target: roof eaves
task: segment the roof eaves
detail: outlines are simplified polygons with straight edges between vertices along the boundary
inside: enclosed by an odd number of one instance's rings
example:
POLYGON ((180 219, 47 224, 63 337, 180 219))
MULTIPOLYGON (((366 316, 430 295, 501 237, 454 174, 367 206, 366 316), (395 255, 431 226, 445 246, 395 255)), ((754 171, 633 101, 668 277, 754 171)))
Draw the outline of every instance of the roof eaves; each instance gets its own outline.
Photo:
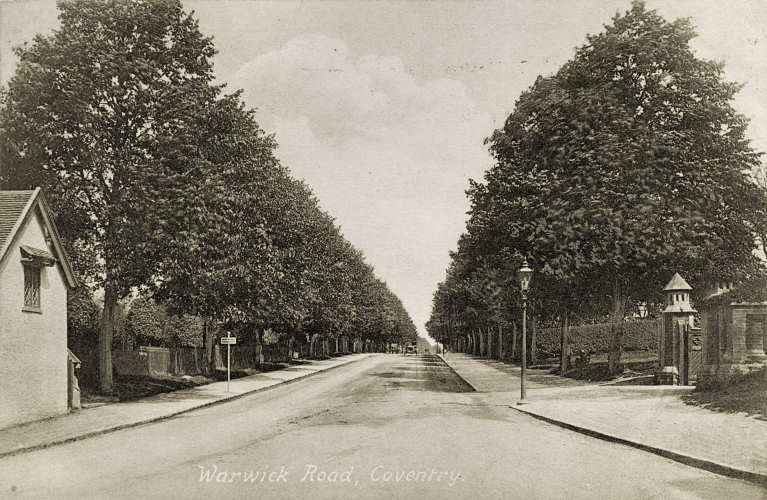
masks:
POLYGON ((77 281, 66 253, 61 242, 60 234, 50 213, 50 209, 48 205, 44 194, 41 191, 38 197, 42 214, 52 233, 52 241, 59 257, 59 262, 63 269, 69 285, 72 289, 77 286, 77 281))

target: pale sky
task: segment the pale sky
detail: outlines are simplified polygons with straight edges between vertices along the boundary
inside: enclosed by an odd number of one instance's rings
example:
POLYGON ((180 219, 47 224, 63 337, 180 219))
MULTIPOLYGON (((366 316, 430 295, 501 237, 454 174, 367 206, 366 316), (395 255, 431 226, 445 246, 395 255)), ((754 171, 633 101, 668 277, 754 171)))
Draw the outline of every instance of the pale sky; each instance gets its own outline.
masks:
MULTIPOLYGON (((258 110, 257 118, 266 131, 276 133, 280 159, 309 184, 350 241, 365 252, 366 258, 403 302, 422 333, 430 312, 432 294, 444 275, 449 255, 464 227, 468 204, 464 193, 470 178, 480 179, 491 161, 482 140, 503 123, 519 94, 532 84, 538 74, 553 74, 585 40, 587 33, 598 33, 616 12, 628 10, 631 0, 409 1, 318 1, 186 0, 186 8, 195 10, 203 32, 212 36, 219 52, 215 60, 218 80, 245 90, 245 102, 258 110)), ((734 103, 737 109, 752 119, 749 134, 757 151, 767 151, 767 109, 763 96, 767 86, 767 2, 760 0, 647 0, 648 7, 657 9, 667 20, 691 16, 700 36, 692 44, 700 57, 725 61, 727 78, 747 84, 734 103)), ((16 65, 9 48, 57 26, 54 0, 0 2, 0 82, 5 83, 16 65)))

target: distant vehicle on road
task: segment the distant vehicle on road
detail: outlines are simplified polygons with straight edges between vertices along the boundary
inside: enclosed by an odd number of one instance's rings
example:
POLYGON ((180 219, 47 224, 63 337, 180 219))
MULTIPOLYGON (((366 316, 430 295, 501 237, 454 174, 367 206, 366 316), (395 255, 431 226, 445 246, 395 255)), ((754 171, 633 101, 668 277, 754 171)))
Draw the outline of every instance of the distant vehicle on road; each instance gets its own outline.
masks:
POLYGON ((418 354, 417 346, 415 345, 408 345, 405 350, 405 354, 418 354))

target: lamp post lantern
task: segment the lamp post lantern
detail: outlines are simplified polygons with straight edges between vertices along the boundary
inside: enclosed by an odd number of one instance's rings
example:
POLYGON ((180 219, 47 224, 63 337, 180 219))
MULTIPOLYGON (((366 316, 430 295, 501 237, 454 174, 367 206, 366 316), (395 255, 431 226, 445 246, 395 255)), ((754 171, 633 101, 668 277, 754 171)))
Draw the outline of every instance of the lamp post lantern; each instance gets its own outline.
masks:
POLYGON ((526 338, 526 319, 527 295, 530 281, 533 271, 529 266, 526 257, 522 266, 518 272, 522 302, 522 346, 521 367, 520 390, 521 394, 518 404, 524 404, 526 401, 526 390, 525 386, 526 368, 527 349, 526 338))

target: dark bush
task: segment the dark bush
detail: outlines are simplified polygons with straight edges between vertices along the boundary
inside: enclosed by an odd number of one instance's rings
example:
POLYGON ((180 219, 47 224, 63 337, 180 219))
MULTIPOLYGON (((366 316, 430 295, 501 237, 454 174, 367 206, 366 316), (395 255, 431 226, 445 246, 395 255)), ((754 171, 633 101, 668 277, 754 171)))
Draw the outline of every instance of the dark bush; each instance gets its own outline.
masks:
MULTIPOLYGON (((570 327, 569 346, 573 352, 582 350, 589 354, 599 354, 608 352, 610 343, 610 323, 599 323, 570 327)), ((658 320, 652 319, 627 321, 623 323, 624 333, 624 351, 650 351, 657 348, 658 336, 658 320)), ((561 328, 555 328, 539 329, 536 333, 536 347, 542 357, 558 357, 560 353, 560 344, 561 328)))
POLYGON ((79 385, 84 388, 95 388, 97 384, 97 348, 101 311, 101 306, 94 301, 90 291, 87 287, 79 287, 70 292, 68 299, 67 334, 67 347, 81 360, 81 367, 78 373, 79 385))
POLYGON ((139 297, 131 302, 126 321, 125 334, 128 338, 128 343, 134 346, 173 347, 198 347, 202 346, 203 326, 201 319, 190 315, 175 315, 168 313, 165 307, 148 297, 139 297))

